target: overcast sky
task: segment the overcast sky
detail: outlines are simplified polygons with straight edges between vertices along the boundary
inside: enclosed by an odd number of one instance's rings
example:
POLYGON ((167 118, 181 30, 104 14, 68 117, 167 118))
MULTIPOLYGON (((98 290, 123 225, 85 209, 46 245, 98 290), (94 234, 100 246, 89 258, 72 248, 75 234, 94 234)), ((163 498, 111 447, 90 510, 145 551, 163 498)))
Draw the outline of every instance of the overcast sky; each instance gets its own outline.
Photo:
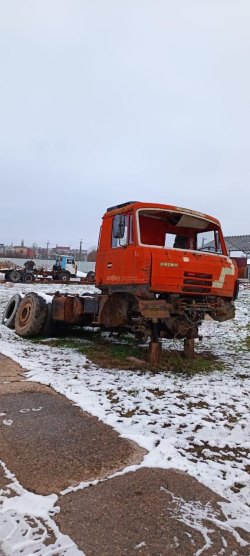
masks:
POLYGON ((19 242, 23 238, 26 244, 49 242, 77 246, 82 237, 84 248, 97 244, 101 216, 108 206, 129 200, 140 200, 173 204, 207 212, 219 218, 227 235, 250 233, 249 215, 250 179, 250 0, 0 0, 0 166, 1 198, 0 243, 19 242))

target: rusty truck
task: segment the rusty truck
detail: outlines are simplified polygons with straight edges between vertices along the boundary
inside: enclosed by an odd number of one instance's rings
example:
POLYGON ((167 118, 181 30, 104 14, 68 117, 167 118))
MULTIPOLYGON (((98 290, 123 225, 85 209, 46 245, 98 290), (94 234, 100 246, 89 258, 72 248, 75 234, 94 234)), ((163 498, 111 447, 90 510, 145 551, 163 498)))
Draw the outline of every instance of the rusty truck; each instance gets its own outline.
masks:
MULTIPOLYGON (((151 338, 150 351, 152 360, 159 358, 161 338, 171 338, 184 339, 184 351, 187 357, 193 356, 194 339, 199 337, 199 328, 206 314, 213 319, 221 322, 234 318, 235 312, 234 302, 238 292, 238 274, 237 267, 228 254, 220 223, 216 218, 203 213, 188 209, 164 204, 140 202, 126 202, 107 209, 102 219, 97 252, 95 284, 97 289, 91 293, 86 292, 81 295, 69 294, 57 292, 52 299, 49 319, 55 325, 62 323, 85 326, 89 325, 103 327, 110 330, 125 328, 133 333, 140 342, 151 338)), ((48 307, 43 299, 38 300, 38 295, 31 292, 22 299, 16 308, 14 326, 19 335, 26 337, 41 333, 48 316, 48 307)))

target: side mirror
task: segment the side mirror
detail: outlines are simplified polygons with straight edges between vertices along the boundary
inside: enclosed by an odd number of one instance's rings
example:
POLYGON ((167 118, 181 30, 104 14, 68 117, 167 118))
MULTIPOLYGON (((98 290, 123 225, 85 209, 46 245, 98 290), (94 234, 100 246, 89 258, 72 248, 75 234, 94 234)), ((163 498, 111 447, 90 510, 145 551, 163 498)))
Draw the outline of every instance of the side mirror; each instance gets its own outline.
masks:
POLYGON ((112 234, 115 239, 120 239, 124 237, 125 229, 125 215, 121 214, 120 215, 116 215, 113 220, 113 232, 112 234))

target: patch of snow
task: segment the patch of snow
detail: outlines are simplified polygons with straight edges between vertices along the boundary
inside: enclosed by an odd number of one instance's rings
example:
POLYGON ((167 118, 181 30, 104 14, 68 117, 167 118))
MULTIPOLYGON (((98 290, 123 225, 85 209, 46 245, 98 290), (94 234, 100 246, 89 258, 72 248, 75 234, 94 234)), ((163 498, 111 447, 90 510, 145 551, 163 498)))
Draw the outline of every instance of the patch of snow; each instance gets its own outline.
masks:
POLYGON ((134 546, 136 547, 134 547, 136 550, 144 547, 145 545, 146 547, 146 542, 144 541, 143 541, 138 544, 134 546))
POLYGON ((13 424, 13 420, 9 419, 5 419, 1 422, 6 426, 11 426, 13 424))
POLYGON ((35 553, 38 556, 50 556, 58 554, 65 556, 84 556, 83 552, 79 550, 69 536, 62 534, 53 519, 53 515, 58 512, 59 508, 55 506, 58 499, 56 495, 42 496, 26 491, 19 483, 11 472, 6 467, 4 463, 0 459, 0 464, 4 470, 5 476, 9 481, 8 485, 0 491, 0 546, 6 556, 30 556, 35 553))
POLYGON ((46 304, 51 304, 53 299, 53 295, 49 295, 43 292, 38 290, 36 293, 46 301, 46 304))
MULTIPOLYGON (((211 547, 213 543, 209 535, 214 532, 214 526, 219 527, 220 530, 223 530, 233 535, 236 541, 240 546, 244 547, 248 545, 248 542, 244 540, 236 529, 239 525, 232 520, 221 520, 214 510, 210 503, 208 503, 204 506, 199 502, 187 502, 183 499, 174 495, 165 488, 161 488, 170 494, 171 494, 173 503, 173 517, 184 523, 189 527, 201 533, 204 539, 204 546, 196 551, 195 556, 199 556, 211 547), (206 526, 209 522, 210 527, 206 526)), ((226 546, 226 542, 223 537, 223 545, 226 546)))

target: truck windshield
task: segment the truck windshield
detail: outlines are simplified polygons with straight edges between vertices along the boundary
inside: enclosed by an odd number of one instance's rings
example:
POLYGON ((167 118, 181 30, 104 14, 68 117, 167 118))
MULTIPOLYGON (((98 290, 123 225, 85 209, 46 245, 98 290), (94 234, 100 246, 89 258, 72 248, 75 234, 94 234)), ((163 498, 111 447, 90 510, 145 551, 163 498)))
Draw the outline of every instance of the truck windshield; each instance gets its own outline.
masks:
POLYGON ((227 254, 225 250, 223 251, 221 245, 221 228, 213 222, 205 218, 186 212, 162 210, 158 209, 142 209, 138 211, 139 239, 140 244, 171 249, 186 249, 204 251, 210 253, 227 254))

